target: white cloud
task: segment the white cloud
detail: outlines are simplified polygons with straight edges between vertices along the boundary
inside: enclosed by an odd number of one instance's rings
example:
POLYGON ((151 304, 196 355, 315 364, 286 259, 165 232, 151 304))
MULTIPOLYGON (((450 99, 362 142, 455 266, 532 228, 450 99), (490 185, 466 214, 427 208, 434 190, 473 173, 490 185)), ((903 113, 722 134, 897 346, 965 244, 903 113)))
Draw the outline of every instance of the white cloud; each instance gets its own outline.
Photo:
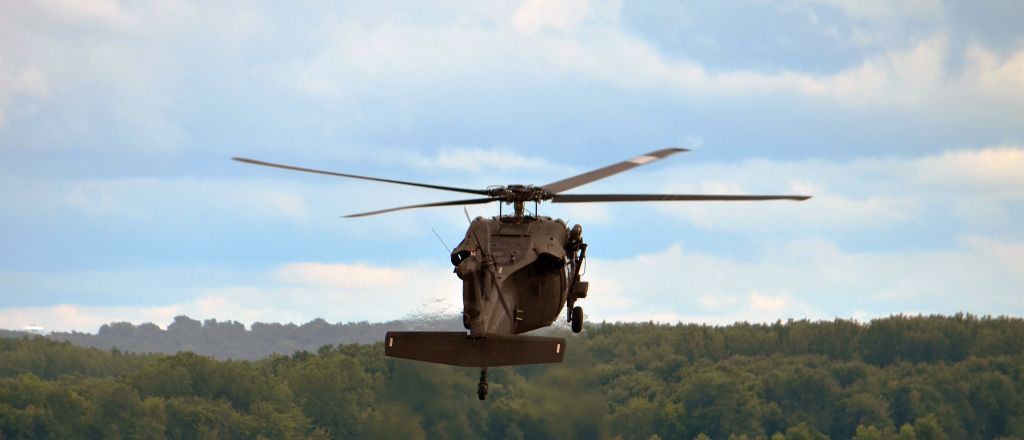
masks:
MULTIPOLYGON (((19 71, 3 71, 4 66, 0 65, 0 129, 4 128, 6 118, 5 109, 7 101, 19 96, 24 96, 44 101, 50 94, 50 87, 45 73, 37 68, 31 67, 24 68, 19 71)), ((37 111, 33 105, 21 109, 27 113, 37 111)))
POLYGON ((1021 171, 1024 167, 1024 147, 1006 145, 978 150, 963 150, 949 151, 939 155, 919 159, 911 168, 917 179, 922 184, 939 186, 959 193, 982 191, 987 194, 1002 198, 1024 198, 1024 175, 1021 171))
MULTIPOLYGON (((40 200, 39 193, 61 193, 67 207, 91 217, 122 218, 152 218, 162 215, 181 214, 180 207, 187 206, 194 210, 200 208, 207 214, 214 212, 231 212, 233 216, 257 216, 264 219, 302 222, 310 219, 310 209, 305 200, 294 189, 301 186, 294 183, 262 180, 229 180, 185 177, 168 179, 152 178, 130 178, 96 179, 39 182, 18 178, 12 178, 22 189, 23 196, 40 200)), ((22 207, 26 209, 62 209, 37 201, 22 207)))
POLYGON ((952 313, 958 311, 986 314, 1022 314, 1024 306, 1017 287, 1024 284, 1024 251, 1020 243, 997 244, 989 238, 971 237, 955 248, 932 251, 883 252, 850 252, 823 241, 795 241, 783 248, 754 259, 738 259, 685 251, 676 244, 658 253, 617 260, 593 259, 590 263, 590 295, 581 303, 592 320, 653 320, 726 324, 737 321, 766 322, 790 318, 830 319, 837 316, 861 319, 913 310, 925 313, 952 313))
MULTIPOLYGON (((1024 48, 994 50, 977 43, 962 46, 946 25, 945 6, 933 0, 907 2, 820 0, 854 19, 850 31, 867 44, 846 67, 766 70, 754 64, 718 69, 685 54, 670 52, 620 25, 618 1, 450 2, 429 11, 381 3, 280 11, 230 4, 49 1, 0 3, 0 130, 12 140, 45 136, 46 142, 7 142, 1 149, 32 157, 52 141, 69 152, 61 160, 78 161, 77 148, 121 148, 178 151, 194 139, 208 149, 205 128, 218 129, 217 111, 254 115, 251 125, 271 120, 260 108, 237 107, 265 101, 286 117, 298 107, 342 115, 353 125, 391 124, 367 119, 370 107, 405 112, 405 106, 478 99, 469 95, 496 89, 548 91, 581 84, 609 93, 604 99, 649 95, 667 96, 657 109, 733 99, 754 99, 831 110, 834 104, 868 114, 890 109, 927 127, 937 113, 959 123, 1010 119, 1024 112, 1024 48), (916 19, 940 24, 899 39, 878 37, 916 19)), ((963 289, 1021 272, 1019 211, 1024 192, 1024 150, 1011 139, 1009 145, 912 158, 862 159, 841 163, 820 160, 758 161, 637 170, 643 178, 602 181, 580 192, 637 192, 810 193, 816 198, 802 203, 660 205, 653 209, 619 205, 559 206, 550 210, 586 224, 606 226, 629 216, 663 215, 704 228, 757 233, 776 231, 804 238, 778 250, 779 260, 736 261, 714 255, 673 251, 604 263, 613 269, 594 287, 608 294, 595 304, 596 316, 649 316, 720 320, 803 313, 810 316, 832 313, 799 278, 855 292, 870 301, 914 301, 946 284, 963 289), (956 224, 915 239, 940 241, 927 251, 868 254, 848 253, 833 242, 814 240, 818 234, 891 232, 944 222, 956 224), (663 292, 664 286, 646 280, 688 272, 662 263, 675 260, 701 269, 691 281, 703 288, 679 308, 665 309, 644 292, 663 292), (957 233, 964 237, 952 249, 936 250, 957 233), (748 275, 765 283, 741 283, 748 275)), ((44 218, 118 225, 117 220, 203 234, 213 222, 264 222, 329 229, 341 236, 430 237, 424 223, 435 221, 460 231, 466 226, 458 209, 420 211, 415 220, 399 215, 342 223, 335 215, 423 201, 431 195, 383 185, 252 171, 240 179, 176 178, 55 179, 0 176, 4 218, 31 225, 44 218)), ((345 262, 288 264, 264 274, 270 281, 211 283, 174 306, 125 308, 70 305, 18 310, 33 316, 84 322, 92 317, 163 316, 173 311, 230 313, 240 318, 302 320, 325 298, 346 306, 326 311, 338 317, 361 316, 359 310, 380 310, 380 298, 399 298, 407 291, 450 291, 407 282, 435 278, 416 265, 368 266, 345 262), (385 289, 366 299, 360 289, 385 289), (281 305, 282 298, 295 298, 295 306, 281 305)), ((523 180, 541 184, 573 173, 499 144, 434 150, 295 146, 313 157, 401 166, 426 178, 456 175, 460 180, 437 182, 472 187, 523 180)), ((318 121, 307 126, 313 140, 346 133, 337 125, 318 121)), ((73 285, 104 285, 103 274, 59 279, 51 290, 73 285)), ((992 303, 1015 305, 1003 284, 992 282, 992 303)), ((436 145, 478 145, 456 134, 436 145)), ((517 115, 497 113, 483 117, 518 122, 517 115)), ((851 308, 859 316, 881 310, 875 306, 851 308)), ((474 214, 494 214, 493 206, 470 207, 474 214)), ((407 304, 436 304, 429 294, 407 304)), ((470 107, 450 119, 478 116, 470 107)), ((34 162, 19 174, 50 167, 34 162)), ((920 304, 901 304, 899 310, 923 310, 920 304)), ((436 279, 452 281, 447 269, 436 279)))
MULTIPOLYGON (((969 234, 950 247, 932 250, 850 251, 823 239, 797 239, 738 258, 685 250, 679 243, 657 252, 618 259, 590 257, 586 279, 591 282, 590 295, 582 303, 590 320, 730 323, 738 321, 765 322, 789 318, 829 319, 836 316, 863 319, 911 310, 927 313, 1023 314, 1024 306, 1017 287, 1024 284, 1024 243, 969 234)), ((127 278, 116 273, 94 273, 60 281, 60 274, 39 274, 38 280, 51 283, 50 290, 68 293, 69 282, 87 289, 97 286, 134 291, 152 281, 177 295, 161 294, 163 305, 137 306, 96 306, 68 304, 0 309, 1 327, 20 328, 34 323, 52 330, 94 331, 102 323, 116 321, 168 323, 177 314, 250 323, 255 321, 304 322, 320 316, 330 321, 389 320, 417 314, 456 313, 461 309, 461 284, 445 263, 403 263, 395 264, 296 262, 254 273, 187 275, 181 271, 159 274, 136 274, 127 278), (175 295, 185 299, 166 302, 175 295)), ((8 286, 39 284, 31 279, 6 274, 3 278, 8 286)), ((78 295, 84 300, 99 295, 78 295)))
POLYGON ((42 97, 46 97, 50 92, 50 87, 47 82, 45 74, 40 70, 33 68, 28 68, 18 73, 15 77, 10 80, 9 89, 13 91, 30 94, 42 97))
POLYGON ((140 25, 139 17, 125 10, 117 0, 98 0, 92 1, 70 0, 45 0, 37 3, 39 11, 53 18, 73 24, 88 23, 106 27, 131 28, 140 25))
POLYGON ((894 2, 883 0, 795 0, 791 3, 801 4, 820 4, 832 6, 842 11, 847 15, 858 20, 864 20, 876 22, 901 21, 909 19, 934 19, 942 17, 945 12, 945 7, 940 0, 915 0, 894 2))
MULTIPOLYGON (((167 300, 173 297, 163 291, 157 306, 101 306, 65 303, 51 306, 0 307, 0 328, 16 329, 38 324, 49 331, 96 331, 100 325, 115 321, 138 323, 151 322, 164 326, 181 314, 203 319, 234 320, 247 324, 254 322, 305 322, 319 317, 331 322, 382 321, 416 315, 449 314, 461 312, 461 285, 448 266, 414 263, 390 267, 365 264, 303 262, 286 264, 263 273, 224 274, 219 278, 206 275, 200 280, 190 280, 187 270, 178 270, 177 280, 158 273, 152 274, 151 282, 165 283, 164 289, 172 289, 181 300, 167 300)), ((114 272, 89 274, 77 277, 78 282, 105 283, 112 292, 123 288, 127 279, 129 289, 137 289, 138 279, 146 274, 123 274, 114 272)), ((0 278, 10 281, 19 279, 18 275, 0 274, 0 278)), ((61 278, 61 274, 46 274, 43 279, 61 278)), ((153 302, 152 295, 147 295, 148 302, 153 302)))
MULTIPOLYGON (((1024 103, 1020 77, 1024 49, 1002 59, 977 45, 966 50, 969 65, 959 74, 946 68, 950 55, 948 36, 940 33, 915 40, 906 46, 894 46, 869 54, 857 65, 834 73, 810 73, 793 70, 763 71, 756 68, 713 71, 695 59, 666 55, 646 41, 619 28, 617 3, 590 3, 582 1, 526 2, 511 16, 512 30, 498 24, 488 28, 462 24, 435 27, 389 23, 369 28, 344 21, 332 24, 325 49, 314 57, 279 71, 278 77, 318 96, 352 99, 362 89, 374 89, 373 84, 427 84, 471 78, 482 75, 517 76, 546 82, 589 78, 627 88, 663 90, 693 97, 730 97, 781 95, 826 99, 849 107, 866 108, 877 105, 918 108, 934 105, 964 105, 964 98, 974 107, 996 99, 1020 109, 1024 103), (587 16, 603 16, 611 19, 585 20, 587 16), (549 27, 560 32, 538 32, 549 27)), ((847 9, 857 15, 907 17, 907 11, 879 6, 847 9)))
MULTIPOLYGON (((17 217, 81 215, 93 219, 157 221, 174 218, 182 223, 262 220, 338 230, 350 233, 363 233, 372 225, 374 230, 390 229, 392 237, 416 236, 425 231, 420 223, 464 225, 465 221, 458 207, 444 211, 458 215, 444 215, 443 210, 422 210, 418 221, 410 222, 399 214, 378 218, 372 223, 337 219, 342 215, 416 203, 461 198, 458 194, 380 183, 238 165, 246 174, 236 178, 183 177, 157 178, 148 177, 65 179, 35 178, 0 173, 0 192, 9 202, 0 212, 17 217)), ((394 171, 379 172, 380 177, 402 176, 401 179, 476 189, 498 184, 547 182, 572 174, 574 170, 552 165, 545 159, 530 157, 502 149, 442 148, 431 154, 407 150, 365 151, 354 153, 361 161, 382 163, 394 171)), ((328 152, 326 164, 300 161, 293 164, 360 174, 373 174, 333 164, 328 152)), ((490 203, 480 215, 493 215, 498 209, 490 203)))
POLYGON ((544 159, 535 157, 529 157, 503 149, 494 148, 490 149, 468 148, 443 148, 431 157, 409 152, 409 157, 416 158, 409 160, 411 166, 423 169, 460 171, 476 173, 484 172, 488 173, 516 171, 528 171, 532 173, 541 172, 561 171, 565 169, 554 166, 544 159))
POLYGON ((88 193, 83 189, 76 189, 68 193, 66 197, 67 204, 73 209, 77 209, 86 214, 92 216, 115 215, 132 215, 131 210, 119 209, 115 205, 114 196, 109 192, 95 192, 88 193))
POLYGON ((961 240, 964 246, 978 251, 990 257, 994 270, 1003 270, 1014 273, 1024 273, 1024 243, 1010 243, 980 236, 966 236, 961 240))
MULTIPOLYGON (((814 196, 810 201, 796 203, 788 201, 748 203, 721 202, 664 204, 656 206, 658 210, 675 217, 685 219, 693 225, 706 229, 717 229, 759 231, 805 230, 854 231, 891 225, 909 220, 919 212, 915 202, 907 199, 880 196, 858 199, 822 191, 809 193, 798 191, 775 191, 798 194, 810 194, 814 196)), ((723 194, 753 193, 758 191, 736 191, 723 194)), ((722 194, 724 192, 695 191, 702 194, 722 194)))
POLYGON ((538 52, 545 55, 544 60, 555 71, 568 71, 630 88, 671 90, 688 96, 719 97, 780 95, 827 99, 849 107, 891 106, 915 108, 931 105, 964 105, 966 100, 972 107, 996 100, 1020 109, 1024 104, 1024 91, 1022 87, 1024 49, 1002 59, 983 49, 974 46, 965 52, 970 64, 958 75, 945 68, 950 55, 947 35, 937 34, 904 48, 895 47, 866 56, 859 65, 834 73, 814 74, 791 70, 768 72, 746 69, 719 71, 709 70, 697 61, 667 57, 640 39, 613 29, 590 29, 575 38, 550 39, 536 46, 538 52))
MULTIPOLYGON (((552 1, 538 0, 523 0, 512 16, 512 22, 516 30, 527 35, 533 35, 546 29, 550 29, 564 31, 573 29, 581 25, 591 11, 591 4, 598 3, 588 0, 556 0, 552 1)), ((600 9, 613 9, 617 12, 619 6, 618 2, 606 2, 602 5, 596 5, 600 9)))
POLYGON ((43 307, 8 308, 0 309, 0 328, 11 329, 21 329, 30 325, 37 325, 43 327, 44 331, 75 331, 95 333, 101 325, 113 322, 130 322, 137 323, 152 322, 164 326, 173 321, 174 316, 182 315, 183 310, 180 306, 142 307, 125 306, 115 307, 100 307, 64 304, 55 306, 43 307))
MULTIPOLYGON (((44 126, 46 133, 31 133, 44 141, 34 142, 33 149, 56 144, 69 150, 98 139, 103 149, 124 148, 123 142, 128 142, 132 150, 148 150, 160 153, 179 152, 188 138, 175 116, 191 72, 202 70, 233 74, 232 68, 240 61, 237 55, 229 55, 229 48, 237 54, 239 35, 253 36, 260 30, 253 17, 256 13, 237 9, 237 5, 203 5, 183 3, 53 0, 38 2, 0 2, 0 106, 0 114, 10 122, 13 115, 31 116, 22 118, 27 127, 44 126), (123 135, 111 146, 111 132, 123 135), (33 93, 18 93, 19 87, 25 91, 26 81, 33 93)), ((235 87, 245 75, 234 75, 229 82, 235 87)))
POLYGON ((959 220, 976 225, 1004 223, 1007 209, 1024 200, 1024 174, 1018 171, 1024 167, 1024 148, 1017 146, 1000 146, 973 150, 957 150, 915 158, 859 159, 843 163, 819 160, 776 161, 749 160, 734 164, 709 163, 678 166, 654 171, 646 178, 632 180, 618 187, 618 192, 652 192, 648 182, 663 182, 658 191, 669 193, 731 194, 801 194, 814 196, 806 202, 700 203, 658 204, 654 209, 703 228, 754 231, 855 231, 928 221, 935 211, 954 212, 959 220))
POLYGON ((781 295, 777 296, 770 296, 759 294, 757 291, 750 293, 749 302, 750 307, 755 310, 766 313, 778 313, 786 310, 790 301, 785 297, 781 295))
POLYGON ((420 278, 431 271, 424 269, 399 269, 361 264, 349 264, 337 263, 333 264, 317 263, 290 263, 277 270, 277 279, 281 282, 287 284, 298 284, 320 288, 339 289, 363 289, 383 287, 390 288, 401 286, 409 280, 420 278))
POLYGON ((564 220, 568 223, 570 228, 575 223, 584 223, 588 225, 610 225, 614 220, 612 216, 611 211, 607 205, 595 203, 582 203, 578 204, 569 204, 546 206, 540 207, 541 215, 555 216, 564 220))
POLYGON ((976 44, 967 49, 965 55, 968 60, 968 66, 964 81, 970 81, 975 82, 994 97, 1018 97, 1024 94, 1024 49, 1010 54, 1002 59, 996 53, 976 44))
MULTIPOLYGON (((284 26, 272 18, 281 13, 270 8, 157 3, 81 2, 61 0, 34 4, 10 3, 0 7, 1 44, 0 115, 9 120, 12 113, 38 114, 52 129, 49 136, 68 143, 100 136, 107 122, 130 134, 132 147, 168 152, 203 143, 182 126, 193 97, 204 97, 209 89, 225 90, 203 106, 231 106, 238 99, 228 91, 250 96, 252 90, 265 90, 267 96, 297 94, 359 121, 368 103, 407 102, 410 98, 429 96, 432 104, 468 90, 513 87, 519 89, 593 81, 624 89, 670 93, 686 100, 736 98, 798 98, 870 112, 879 106, 942 115, 984 115, 995 106, 1007 113, 1024 111, 1024 48, 1001 55, 976 43, 956 54, 941 29, 869 51, 849 67, 839 71, 765 70, 756 65, 717 70, 685 54, 669 54, 619 24, 620 2, 572 0, 501 3, 453 2, 435 15, 387 5, 351 6, 341 13, 331 8, 292 11, 308 26, 286 35, 273 33, 284 26), (284 55, 266 40, 278 37, 297 48, 284 55), (196 71, 207 71, 205 87, 193 88, 196 71), (966 66, 952 67, 962 54, 966 66), (266 52, 252 51, 252 46, 267 46, 266 52)), ((906 3, 830 1, 826 1, 859 21, 901 21, 942 16, 943 4, 930 0, 906 3)))

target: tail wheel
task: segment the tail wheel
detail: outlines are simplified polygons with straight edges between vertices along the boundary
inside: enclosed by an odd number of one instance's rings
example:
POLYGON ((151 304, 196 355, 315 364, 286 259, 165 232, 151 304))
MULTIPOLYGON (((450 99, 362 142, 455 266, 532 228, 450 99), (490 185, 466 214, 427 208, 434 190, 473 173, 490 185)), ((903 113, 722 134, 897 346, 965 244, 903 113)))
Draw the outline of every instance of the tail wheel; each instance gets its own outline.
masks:
POLYGON ((488 384, 486 383, 482 383, 478 384, 478 389, 477 391, 478 399, 482 401, 485 400, 488 393, 488 384))
POLYGON ((481 368, 481 369, 477 392, 479 400, 485 400, 488 392, 487 373, 487 367, 481 368))
POLYGON ((582 331, 583 321, 583 311, 581 306, 577 306, 573 308, 571 320, 572 331, 575 333, 579 333, 582 331))

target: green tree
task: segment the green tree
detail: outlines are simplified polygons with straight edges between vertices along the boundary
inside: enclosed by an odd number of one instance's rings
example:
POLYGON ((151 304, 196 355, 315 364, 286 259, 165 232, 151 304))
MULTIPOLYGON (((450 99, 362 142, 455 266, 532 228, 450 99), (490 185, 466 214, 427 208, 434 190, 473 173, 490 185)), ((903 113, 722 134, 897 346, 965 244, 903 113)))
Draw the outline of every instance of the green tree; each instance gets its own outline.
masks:
POLYGON ((828 437, 806 423, 801 423, 787 429, 785 433, 785 440, 828 440, 828 437))
POLYGON ((889 437, 883 434, 889 430, 881 430, 874 426, 866 426, 860 425, 856 427, 855 434, 853 437, 854 440, 883 440, 889 437))
POLYGON ((917 419, 914 424, 914 429, 917 439, 922 440, 945 440, 948 438, 943 431, 934 414, 929 414, 928 416, 917 419))

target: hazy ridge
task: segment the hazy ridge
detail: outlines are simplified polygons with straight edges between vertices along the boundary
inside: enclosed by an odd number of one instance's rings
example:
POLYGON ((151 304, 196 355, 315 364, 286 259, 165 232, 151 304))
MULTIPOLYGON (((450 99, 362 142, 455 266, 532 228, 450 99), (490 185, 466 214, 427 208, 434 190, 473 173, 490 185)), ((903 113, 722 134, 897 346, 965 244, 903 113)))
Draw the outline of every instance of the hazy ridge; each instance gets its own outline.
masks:
MULTIPOLYGON (((187 351, 224 360, 229 359, 255 360, 275 354, 291 354, 297 351, 314 351, 323 345, 346 344, 371 344, 382 340, 386 331, 417 330, 450 331, 464 330, 457 316, 439 315, 417 317, 380 323, 361 322, 331 323, 319 318, 301 325, 257 322, 248 327, 236 321, 198 320, 180 315, 164 329, 152 323, 136 325, 126 322, 115 322, 101 326, 96 333, 70 332, 54 332, 44 335, 50 339, 69 342, 78 346, 135 353, 158 353, 171 354, 187 351)), ((29 336, 27 332, 0 330, 0 336, 12 337, 29 336)))

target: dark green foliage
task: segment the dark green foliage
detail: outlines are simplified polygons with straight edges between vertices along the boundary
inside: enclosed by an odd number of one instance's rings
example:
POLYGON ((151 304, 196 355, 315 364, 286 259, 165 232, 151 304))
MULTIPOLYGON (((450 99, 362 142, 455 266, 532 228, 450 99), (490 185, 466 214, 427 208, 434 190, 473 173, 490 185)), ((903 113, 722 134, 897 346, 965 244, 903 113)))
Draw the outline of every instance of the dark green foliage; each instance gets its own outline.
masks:
MULTIPOLYGON (((478 402, 474 393, 478 371, 383 358, 381 345, 333 345, 250 361, 222 361, 188 352, 171 355, 143 355, 84 348, 39 337, 0 339, 0 439, 61 438, 215 438, 219 439, 442 438, 536 439, 540 438, 737 439, 965 439, 1024 438, 1024 326, 1021 319, 958 317, 894 317, 863 324, 847 321, 817 322, 795 321, 765 325, 740 324, 724 327, 640 324, 592 324, 585 335, 572 335, 563 365, 492 369, 489 401, 478 402)), ((252 337, 240 326, 182 319, 169 331, 116 324, 104 330, 111 337, 129 337, 140 332, 226 347, 231 339, 252 337)), ((330 328, 330 324, 314 322, 300 327, 316 332, 330 328)))
POLYGON ((53 379, 65 375, 104 376, 122 375, 142 367, 144 361, 139 356, 117 352, 109 353, 96 350, 73 350, 71 344, 67 342, 59 343, 50 341, 40 336, 35 336, 28 340, 21 338, 0 338, 0 377, 8 377, 23 373, 30 372, 44 379, 53 379))

